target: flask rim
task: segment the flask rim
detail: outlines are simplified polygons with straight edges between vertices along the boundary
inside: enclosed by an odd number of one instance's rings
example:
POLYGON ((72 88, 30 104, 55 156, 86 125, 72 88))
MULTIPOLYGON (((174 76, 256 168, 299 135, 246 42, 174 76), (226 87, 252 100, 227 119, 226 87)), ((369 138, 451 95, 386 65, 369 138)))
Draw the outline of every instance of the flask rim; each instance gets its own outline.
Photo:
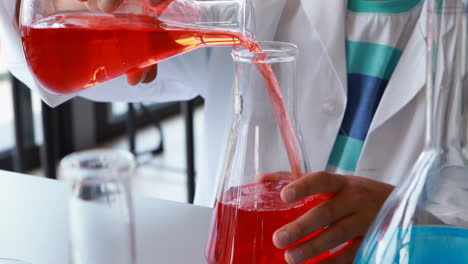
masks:
POLYGON ((268 64, 294 61, 296 59, 298 52, 298 47, 294 44, 285 42, 273 41, 259 41, 258 44, 262 51, 260 52, 253 52, 249 51, 246 47, 242 46, 237 46, 232 49, 231 55, 234 61, 249 63, 264 63, 268 64), (255 59, 262 58, 266 57, 266 60, 252 61, 255 59))
POLYGON ((60 175, 65 180, 70 180, 73 178, 80 178, 87 177, 86 174, 99 175, 103 175, 103 181, 110 177, 116 177, 115 172, 121 172, 129 174, 123 178, 130 177, 136 167, 136 160, 133 154, 125 150, 111 149, 98 149, 96 150, 89 150, 77 152, 68 155, 60 161, 60 175))

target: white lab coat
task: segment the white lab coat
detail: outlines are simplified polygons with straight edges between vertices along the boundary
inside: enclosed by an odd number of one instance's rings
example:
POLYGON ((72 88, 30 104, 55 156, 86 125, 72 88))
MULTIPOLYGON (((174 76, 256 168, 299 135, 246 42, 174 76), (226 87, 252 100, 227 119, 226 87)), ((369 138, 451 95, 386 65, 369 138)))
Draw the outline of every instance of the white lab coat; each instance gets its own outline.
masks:
MULTIPOLYGON (((297 86, 300 100, 297 119, 302 125, 305 147, 309 157, 312 170, 324 170, 341 123, 346 106, 347 90, 346 84, 345 37, 346 0, 329 0, 325 1, 303 0, 256 0, 255 5, 256 9, 256 35, 259 40, 278 40, 298 44, 300 54, 297 58, 297 86)), ((121 78, 83 92, 79 95, 97 101, 155 101, 185 99, 201 94, 205 99, 205 144, 198 160, 196 203, 209 206, 213 204, 217 181, 218 164, 223 156, 223 148, 230 123, 231 106, 232 61, 229 48, 213 48, 207 65, 208 52, 205 48, 161 63, 157 80, 151 84, 130 88, 125 83, 125 79, 121 78)), ((425 20, 425 8, 386 89, 374 117, 357 166, 356 175, 367 177, 395 185, 400 182, 423 148, 425 120, 424 108, 425 60, 425 20)), ((1 24, 0 39, 2 45, 11 52, 17 52, 16 60, 9 61, 11 71, 35 90, 42 90, 27 74, 18 74, 24 71, 25 62, 18 52, 19 42, 12 43, 2 35, 14 36, 10 17, 0 19, 1 24)), ((42 92, 41 96, 51 105, 57 105, 68 98, 58 97, 42 92)), ((8 7, 10 0, 0 0, 0 12, 3 18, 2 7, 8 7)))

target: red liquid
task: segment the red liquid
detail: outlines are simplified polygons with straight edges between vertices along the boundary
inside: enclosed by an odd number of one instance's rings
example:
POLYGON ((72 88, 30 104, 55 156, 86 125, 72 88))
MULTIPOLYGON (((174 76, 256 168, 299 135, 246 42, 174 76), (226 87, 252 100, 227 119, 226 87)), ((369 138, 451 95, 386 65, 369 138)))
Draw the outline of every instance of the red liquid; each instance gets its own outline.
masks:
MULTIPOLYGON (((243 39, 236 32, 200 31, 178 28, 166 29, 164 24, 153 17, 142 15, 110 15, 81 12, 57 14, 35 21, 32 25, 22 27, 23 48, 30 68, 38 81, 44 86, 55 93, 62 94, 74 93, 131 72, 159 62, 165 59, 205 46, 225 46, 244 45, 251 51, 262 52, 255 41, 243 39)), ((286 263, 283 259, 284 250, 277 250, 272 243, 272 235, 275 230, 295 219, 317 204, 317 200, 311 199, 292 205, 283 204, 279 197, 280 190, 287 182, 264 184, 253 184, 230 190, 226 193, 223 202, 217 204, 213 227, 207 250, 207 258, 210 264, 219 263, 236 263, 240 264, 259 263, 286 263), (243 191, 240 208, 235 208, 236 190, 243 191)), ((270 65, 261 62, 267 58, 259 58, 254 61, 257 68, 264 78, 275 118, 280 128, 282 138, 288 154, 293 179, 299 178, 301 174, 300 160, 298 153, 298 141, 284 106, 280 88, 275 75, 270 65)), ((161 6, 159 11, 164 10, 165 6, 161 6)))
MULTIPOLYGON (((73 12, 52 15, 36 21, 32 25, 22 27, 22 36, 24 52, 31 70, 38 81, 49 90, 58 94, 69 94, 91 87, 133 71, 138 71, 147 66, 153 65, 165 59, 205 46, 225 46, 244 45, 251 51, 262 52, 255 41, 241 38, 238 34, 232 32, 210 31, 199 31, 180 28, 176 29, 173 24, 169 30, 162 23, 152 16, 128 14, 98 14, 90 12, 73 12)), ((294 179, 300 178, 301 172, 297 148, 298 143, 292 126, 284 106, 279 85, 271 68, 268 64, 261 63, 263 59, 256 59, 258 69, 265 79, 275 117, 279 125, 291 167, 291 171, 294 179)), ((167 5, 157 7, 156 13, 164 11, 167 5)))
MULTIPOLYGON (((217 202, 211 225, 211 232, 206 249, 205 254, 209 264, 222 264, 226 263, 239 264, 286 264, 284 257, 285 249, 281 250, 276 248, 272 241, 273 234, 277 229, 294 220, 317 205, 320 201, 316 198, 312 197, 293 204, 285 204, 280 197, 280 190, 291 181, 283 180, 281 181, 248 184, 240 187, 232 187, 223 194, 222 202, 217 202)), ((309 239, 319 233, 316 232, 300 242, 309 239)), ((318 257, 322 259, 329 254, 325 253, 318 257)), ((319 259, 315 259, 306 263, 313 263, 319 259)))
POLYGON ((229 46, 242 44, 240 36, 231 32, 223 32, 164 29, 164 25, 153 17, 141 15, 110 15, 82 12, 78 13, 66 13, 53 15, 36 21, 30 26, 22 27, 22 36, 25 55, 30 67, 36 78, 41 84, 57 94, 67 94, 76 92, 115 78, 125 74, 157 63, 170 57, 184 53, 203 46, 229 46))

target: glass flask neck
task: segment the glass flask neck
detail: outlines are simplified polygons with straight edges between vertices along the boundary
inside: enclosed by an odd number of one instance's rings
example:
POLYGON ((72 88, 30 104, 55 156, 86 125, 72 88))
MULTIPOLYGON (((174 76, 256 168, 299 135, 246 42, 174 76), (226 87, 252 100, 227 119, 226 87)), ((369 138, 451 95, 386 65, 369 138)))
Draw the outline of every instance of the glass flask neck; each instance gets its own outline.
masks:
POLYGON ((249 115, 249 117, 256 115, 267 114, 273 118, 272 109, 275 104, 272 93, 265 85, 270 80, 262 74, 265 74, 265 65, 269 65, 275 74, 278 81, 279 95, 283 102, 285 110, 293 123, 294 128, 296 129, 296 96, 295 92, 296 80, 296 62, 297 48, 293 45, 285 43, 273 42, 262 42, 263 46, 261 52, 250 52, 246 47, 238 47, 233 51, 232 56, 234 60, 234 81, 233 85, 234 99, 234 113, 237 115, 249 115))
MULTIPOLYGON (((242 84, 250 78, 249 75, 243 72, 241 63, 235 63, 236 70, 234 74, 234 84, 233 88, 234 96, 234 114, 237 116, 245 116, 251 118, 258 117, 264 114, 270 116, 272 111, 273 106, 271 100, 263 87, 248 87, 242 84)), ((295 129, 296 121, 296 113, 295 82, 294 78, 289 79, 290 85, 281 87, 281 97, 287 114, 291 120, 295 129)), ((288 71, 293 72, 295 71, 294 66, 290 65, 288 71)), ((255 80, 259 82, 264 80, 255 80)))
POLYGON ((226 264, 243 263, 259 264, 264 263, 283 263, 285 249, 279 249, 275 247, 272 240, 273 232, 304 213, 317 204, 314 196, 295 203, 284 203, 280 196, 282 188, 294 180, 297 175, 310 172, 301 138, 301 134, 294 117, 295 99, 295 66, 296 46, 290 44, 275 42, 259 42, 257 47, 259 52, 251 52, 243 47, 236 47, 232 53, 234 61, 234 109, 235 113, 226 146, 226 154, 223 161, 210 234, 206 248, 205 255, 209 264, 222 263, 226 264))
POLYGON ((434 12, 428 24, 429 28, 428 47, 430 55, 428 61, 427 102, 427 145, 434 149, 445 151, 453 150, 461 153, 466 144, 468 135, 467 131, 468 119, 468 99, 467 94, 468 90, 467 59, 468 23, 466 8, 467 1, 455 1, 429 1, 429 12, 434 12))
POLYGON ((234 78, 233 82, 234 102, 234 115, 230 133, 226 146, 225 158, 221 168, 218 195, 232 186, 236 186, 246 183, 254 182, 256 177, 265 173, 290 172, 289 179, 294 178, 296 171, 308 172, 309 166, 302 144, 302 137, 295 116, 295 98, 294 94, 295 80, 295 59, 297 47, 291 44, 276 42, 259 42, 260 53, 250 52, 246 47, 236 47, 232 53, 234 61, 234 78), (291 152, 296 155, 291 158, 291 152))
POLYGON ((198 30, 209 31, 235 32, 244 38, 251 37, 254 30, 254 24, 253 5, 251 0, 169 0, 154 9, 155 14, 161 22, 167 23, 168 28, 172 26, 190 28, 198 30), (183 16, 180 15, 183 11, 183 16))

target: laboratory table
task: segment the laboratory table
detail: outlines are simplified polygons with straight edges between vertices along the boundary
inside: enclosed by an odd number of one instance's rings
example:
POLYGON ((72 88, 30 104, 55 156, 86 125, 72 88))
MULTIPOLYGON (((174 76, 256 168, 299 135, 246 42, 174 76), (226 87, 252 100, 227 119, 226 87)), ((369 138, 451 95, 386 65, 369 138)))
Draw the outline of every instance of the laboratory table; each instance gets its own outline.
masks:
MULTIPOLYGON (((66 190, 63 182, 45 179, 39 177, 0 171, 0 258, 11 258, 20 259, 35 264, 64 264, 69 263, 69 251, 66 190)), ((207 239, 211 214, 212 209, 203 207, 140 196, 134 196, 137 250, 138 264, 162 263, 169 264, 196 264, 207 263, 204 259, 204 247, 207 239)))

